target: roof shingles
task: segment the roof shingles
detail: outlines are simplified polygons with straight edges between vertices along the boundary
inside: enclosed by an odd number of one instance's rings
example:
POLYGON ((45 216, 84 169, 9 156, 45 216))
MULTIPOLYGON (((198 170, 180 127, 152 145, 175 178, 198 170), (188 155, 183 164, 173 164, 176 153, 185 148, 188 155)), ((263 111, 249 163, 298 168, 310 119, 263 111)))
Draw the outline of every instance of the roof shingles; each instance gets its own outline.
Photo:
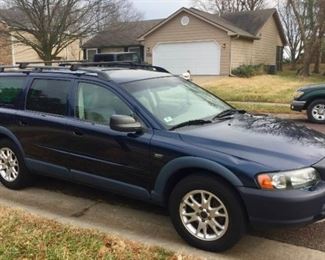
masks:
POLYGON ((241 36, 251 38, 256 38, 256 35, 252 34, 249 32, 245 30, 244 30, 239 26, 237 26, 233 24, 229 21, 222 17, 216 14, 213 14, 198 10, 198 9, 193 8, 189 9, 194 13, 216 24, 220 25, 220 26, 241 36))
POLYGON ((227 13, 221 16, 224 19, 230 22, 235 26, 242 29, 243 30, 248 32, 253 35, 257 35, 259 31, 266 22, 276 11, 276 9, 263 9, 261 10, 249 11, 241 12, 227 13))
POLYGON ((98 48, 120 46, 126 46, 139 45, 139 42, 137 40, 138 36, 144 33, 159 23, 162 20, 158 19, 156 20, 147 20, 118 24, 113 27, 109 27, 109 28, 97 34, 83 45, 84 48, 98 48))

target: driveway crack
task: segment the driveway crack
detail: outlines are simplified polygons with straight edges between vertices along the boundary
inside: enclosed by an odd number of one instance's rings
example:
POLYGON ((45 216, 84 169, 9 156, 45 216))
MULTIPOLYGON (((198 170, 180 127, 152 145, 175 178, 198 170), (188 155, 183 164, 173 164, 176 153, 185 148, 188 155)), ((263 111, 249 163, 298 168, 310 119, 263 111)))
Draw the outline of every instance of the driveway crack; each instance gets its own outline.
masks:
POLYGON ((72 214, 69 216, 72 217, 79 218, 83 216, 93 207, 101 203, 101 201, 97 201, 93 203, 72 214))

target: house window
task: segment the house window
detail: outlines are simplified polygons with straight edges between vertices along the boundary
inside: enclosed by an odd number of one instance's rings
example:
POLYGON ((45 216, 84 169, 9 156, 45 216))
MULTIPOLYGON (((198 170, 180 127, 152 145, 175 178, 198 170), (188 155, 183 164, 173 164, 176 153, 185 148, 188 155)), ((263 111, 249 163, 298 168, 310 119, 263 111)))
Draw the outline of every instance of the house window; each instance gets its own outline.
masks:
POLYGON ((86 60, 89 61, 93 61, 94 57, 94 55, 98 53, 98 49, 96 48, 92 48, 94 49, 86 49, 86 60))
POLYGON ((128 52, 132 52, 137 53, 138 57, 141 59, 142 59, 141 55, 141 51, 139 46, 135 47, 128 47, 128 52))

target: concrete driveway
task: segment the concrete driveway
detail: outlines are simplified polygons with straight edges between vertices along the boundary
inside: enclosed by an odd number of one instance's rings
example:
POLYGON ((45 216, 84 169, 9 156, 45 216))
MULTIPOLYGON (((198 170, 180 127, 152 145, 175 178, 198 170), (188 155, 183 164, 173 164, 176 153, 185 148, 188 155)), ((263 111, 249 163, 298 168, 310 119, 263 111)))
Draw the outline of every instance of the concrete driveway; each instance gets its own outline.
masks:
MULTIPOLYGON (((226 253, 218 254, 197 250, 189 246, 178 237, 171 224, 166 210, 158 207, 106 193, 82 186, 40 177, 33 187, 20 191, 12 191, 0 186, 0 204, 21 208, 30 212, 65 223, 78 226, 97 229, 104 232, 116 234, 126 238, 146 243, 152 245, 158 245, 179 252, 207 259, 306 259, 325 259, 325 222, 316 223, 303 228, 293 229, 285 229, 262 231, 251 230, 236 247, 226 253)), ((309 125, 309 126, 325 133, 325 126, 309 125)), ((301 124, 307 124, 301 117, 297 122, 301 124)))

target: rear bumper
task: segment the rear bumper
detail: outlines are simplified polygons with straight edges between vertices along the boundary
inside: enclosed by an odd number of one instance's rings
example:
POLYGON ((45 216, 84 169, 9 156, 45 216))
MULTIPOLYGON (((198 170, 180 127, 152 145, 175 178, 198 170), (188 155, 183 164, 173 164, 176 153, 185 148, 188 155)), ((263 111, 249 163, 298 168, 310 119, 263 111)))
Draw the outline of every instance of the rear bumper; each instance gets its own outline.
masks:
POLYGON ((314 222, 325 218, 325 182, 321 181, 315 188, 313 191, 298 190, 278 191, 268 191, 251 188, 247 188, 243 187, 239 188, 240 192, 245 204, 250 222, 254 226, 263 226, 267 227, 284 226, 298 226, 314 222))
POLYGON ((291 107, 290 105, 291 110, 297 111, 301 111, 305 109, 306 101, 300 101, 294 100, 293 102, 292 100, 291 107))

